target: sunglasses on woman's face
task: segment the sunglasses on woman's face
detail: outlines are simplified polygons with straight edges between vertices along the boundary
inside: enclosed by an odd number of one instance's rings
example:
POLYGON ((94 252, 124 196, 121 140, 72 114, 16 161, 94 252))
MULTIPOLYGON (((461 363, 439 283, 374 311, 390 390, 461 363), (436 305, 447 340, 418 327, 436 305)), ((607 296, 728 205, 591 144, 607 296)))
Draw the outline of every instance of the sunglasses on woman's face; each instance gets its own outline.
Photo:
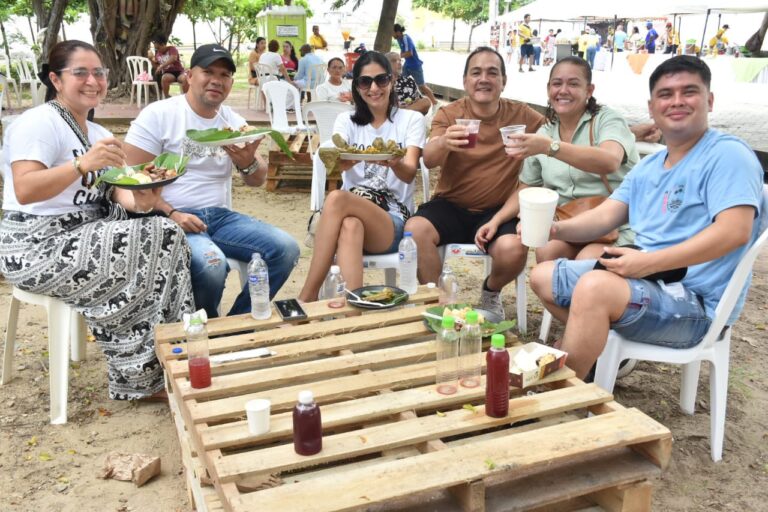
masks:
POLYGON ((382 88, 386 87, 390 83, 391 79, 391 74, 382 73, 373 77, 369 76, 360 76, 355 79, 355 83, 358 88, 364 90, 368 90, 375 81, 377 87, 382 88))

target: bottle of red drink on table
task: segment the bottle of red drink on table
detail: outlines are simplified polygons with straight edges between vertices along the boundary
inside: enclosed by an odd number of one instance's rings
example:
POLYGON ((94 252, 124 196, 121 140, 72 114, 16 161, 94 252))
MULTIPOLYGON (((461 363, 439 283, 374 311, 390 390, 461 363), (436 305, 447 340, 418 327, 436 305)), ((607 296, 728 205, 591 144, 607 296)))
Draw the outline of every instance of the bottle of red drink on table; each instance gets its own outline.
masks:
POLYGON ((436 341, 436 390, 441 394, 448 395, 456 393, 458 386, 458 360, 459 338, 458 333, 455 329, 455 319, 451 316, 443 316, 441 323, 441 328, 438 333, 436 341))
POLYGON ((322 426, 320 409, 314 399, 312 391, 304 390, 299 393, 297 405, 293 408, 293 432, 294 448, 297 454, 306 456, 315 454, 321 451, 322 447, 322 426))
POLYGON ((505 346, 505 339, 503 334, 495 334, 492 336, 491 347, 486 355, 487 370, 486 381, 486 395, 485 412, 487 416, 499 418, 507 416, 509 404, 509 364, 510 358, 505 346))
POLYGON ((187 342, 188 360, 190 381, 192 388, 205 388, 211 386, 211 370, 209 356, 208 336, 204 319, 198 311, 191 317, 187 331, 187 342))

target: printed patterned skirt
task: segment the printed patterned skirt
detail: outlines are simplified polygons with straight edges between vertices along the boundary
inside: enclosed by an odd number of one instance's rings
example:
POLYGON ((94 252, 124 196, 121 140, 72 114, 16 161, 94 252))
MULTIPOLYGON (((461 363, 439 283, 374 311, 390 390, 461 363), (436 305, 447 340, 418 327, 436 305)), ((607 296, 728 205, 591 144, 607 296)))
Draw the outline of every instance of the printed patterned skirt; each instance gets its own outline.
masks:
POLYGON ((182 314, 192 310, 193 303, 189 270, 190 254, 183 231, 173 222, 159 216, 128 220, 123 213, 107 217, 105 208, 95 208, 62 215, 40 216, 6 210, 0 225, 0 270, 11 284, 29 292, 56 297, 73 306, 82 314, 106 357, 108 368, 109 395, 111 399, 132 400, 151 395, 163 389, 163 374, 154 352, 154 328, 157 324, 180 321, 182 314))

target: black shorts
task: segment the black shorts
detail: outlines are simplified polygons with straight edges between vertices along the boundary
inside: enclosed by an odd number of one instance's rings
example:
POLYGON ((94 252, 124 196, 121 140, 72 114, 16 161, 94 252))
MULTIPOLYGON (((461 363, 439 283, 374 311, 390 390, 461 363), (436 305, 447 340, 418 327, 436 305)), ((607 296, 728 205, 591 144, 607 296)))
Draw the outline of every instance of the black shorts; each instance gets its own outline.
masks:
POLYGON ((528 43, 529 44, 525 44, 521 45, 520 49, 520 53, 522 57, 526 57, 533 56, 534 54, 534 48, 532 44, 528 43))
MULTIPOLYGON (((414 216, 424 217, 435 227, 439 236, 439 246, 451 243, 473 244, 475 235, 478 229, 490 220, 500 210, 501 206, 479 212, 472 212, 456 205, 440 197, 435 198, 419 206, 414 216)), ((513 219, 501 225, 492 239, 491 243, 500 236, 510 234, 516 235, 517 218, 513 219)))
POLYGON ((155 78, 157 82, 161 85, 161 80, 163 75, 166 74, 170 74, 174 76, 177 82, 179 77, 183 72, 184 71, 173 71, 165 70, 163 71, 155 74, 155 78))

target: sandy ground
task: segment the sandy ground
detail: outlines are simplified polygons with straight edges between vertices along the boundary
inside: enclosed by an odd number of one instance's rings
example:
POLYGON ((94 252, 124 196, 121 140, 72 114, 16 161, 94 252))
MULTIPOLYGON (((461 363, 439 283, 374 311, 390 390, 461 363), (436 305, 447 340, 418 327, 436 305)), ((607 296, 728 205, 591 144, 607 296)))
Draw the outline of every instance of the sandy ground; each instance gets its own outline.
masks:
MULTIPOLYGON (((135 404, 107 400, 104 361, 96 344, 88 343, 88 361, 71 364, 68 425, 52 426, 48 423, 47 324, 43 309, 24 306, 21 312, 15 363, 15 380, 0 389, 0 511, 170 511, 189 510, 175 430, 166 404, 135 404), (163 467, 162 475, 139 489, 130 483, 95 478, 106 454, 114 450, 160 455, 163 467)), ((724 459, 715 465, 709 457, 709 417, 708 368, 704 365, 695 416, 686 416, 678 410, 679 371, 676 367, 642 362, 634 373, 617 383, 616 400, 628 407, 636 407, 670 428, 675 440, 671 465, 654 488, 654 509, 661 511, 686 511, 709 510, 746 511, 765 510, 768 499, 768 389, 764 368, 768 355, 766 328, 768 252, 758 259, 747 304, 733 335, 724 459)), ((236 178, 234 192, 234 208, 281 227, 302 241, 309 208, 309 193, 268 193, 261 189, 248 189, 236 178)), ((482 268, 474 262, 454 260, 451 264, 461 277, 462 299, 476 300, 482 268)), ((309 265, 310 250, 302 247, 302 258, 278 298, 295 297, 309 265)), ((529 290, 529 332, 537 333, 541 315, 541 306, 529 290)), ((507 315, 514 318, 515 304, 513 287, 507 287, 504 300, 507 315)), ((224 307, 231 303, 237 291, 236 275, 229 275, 224 307)), ((8 309, 10 286, 0 281, 0 312, 8 309)), ((368 284, 384 281, 378 272, 365 274, 368 284)), ((4 332, 8 321, 2 313, 0 331, 4 332)))

